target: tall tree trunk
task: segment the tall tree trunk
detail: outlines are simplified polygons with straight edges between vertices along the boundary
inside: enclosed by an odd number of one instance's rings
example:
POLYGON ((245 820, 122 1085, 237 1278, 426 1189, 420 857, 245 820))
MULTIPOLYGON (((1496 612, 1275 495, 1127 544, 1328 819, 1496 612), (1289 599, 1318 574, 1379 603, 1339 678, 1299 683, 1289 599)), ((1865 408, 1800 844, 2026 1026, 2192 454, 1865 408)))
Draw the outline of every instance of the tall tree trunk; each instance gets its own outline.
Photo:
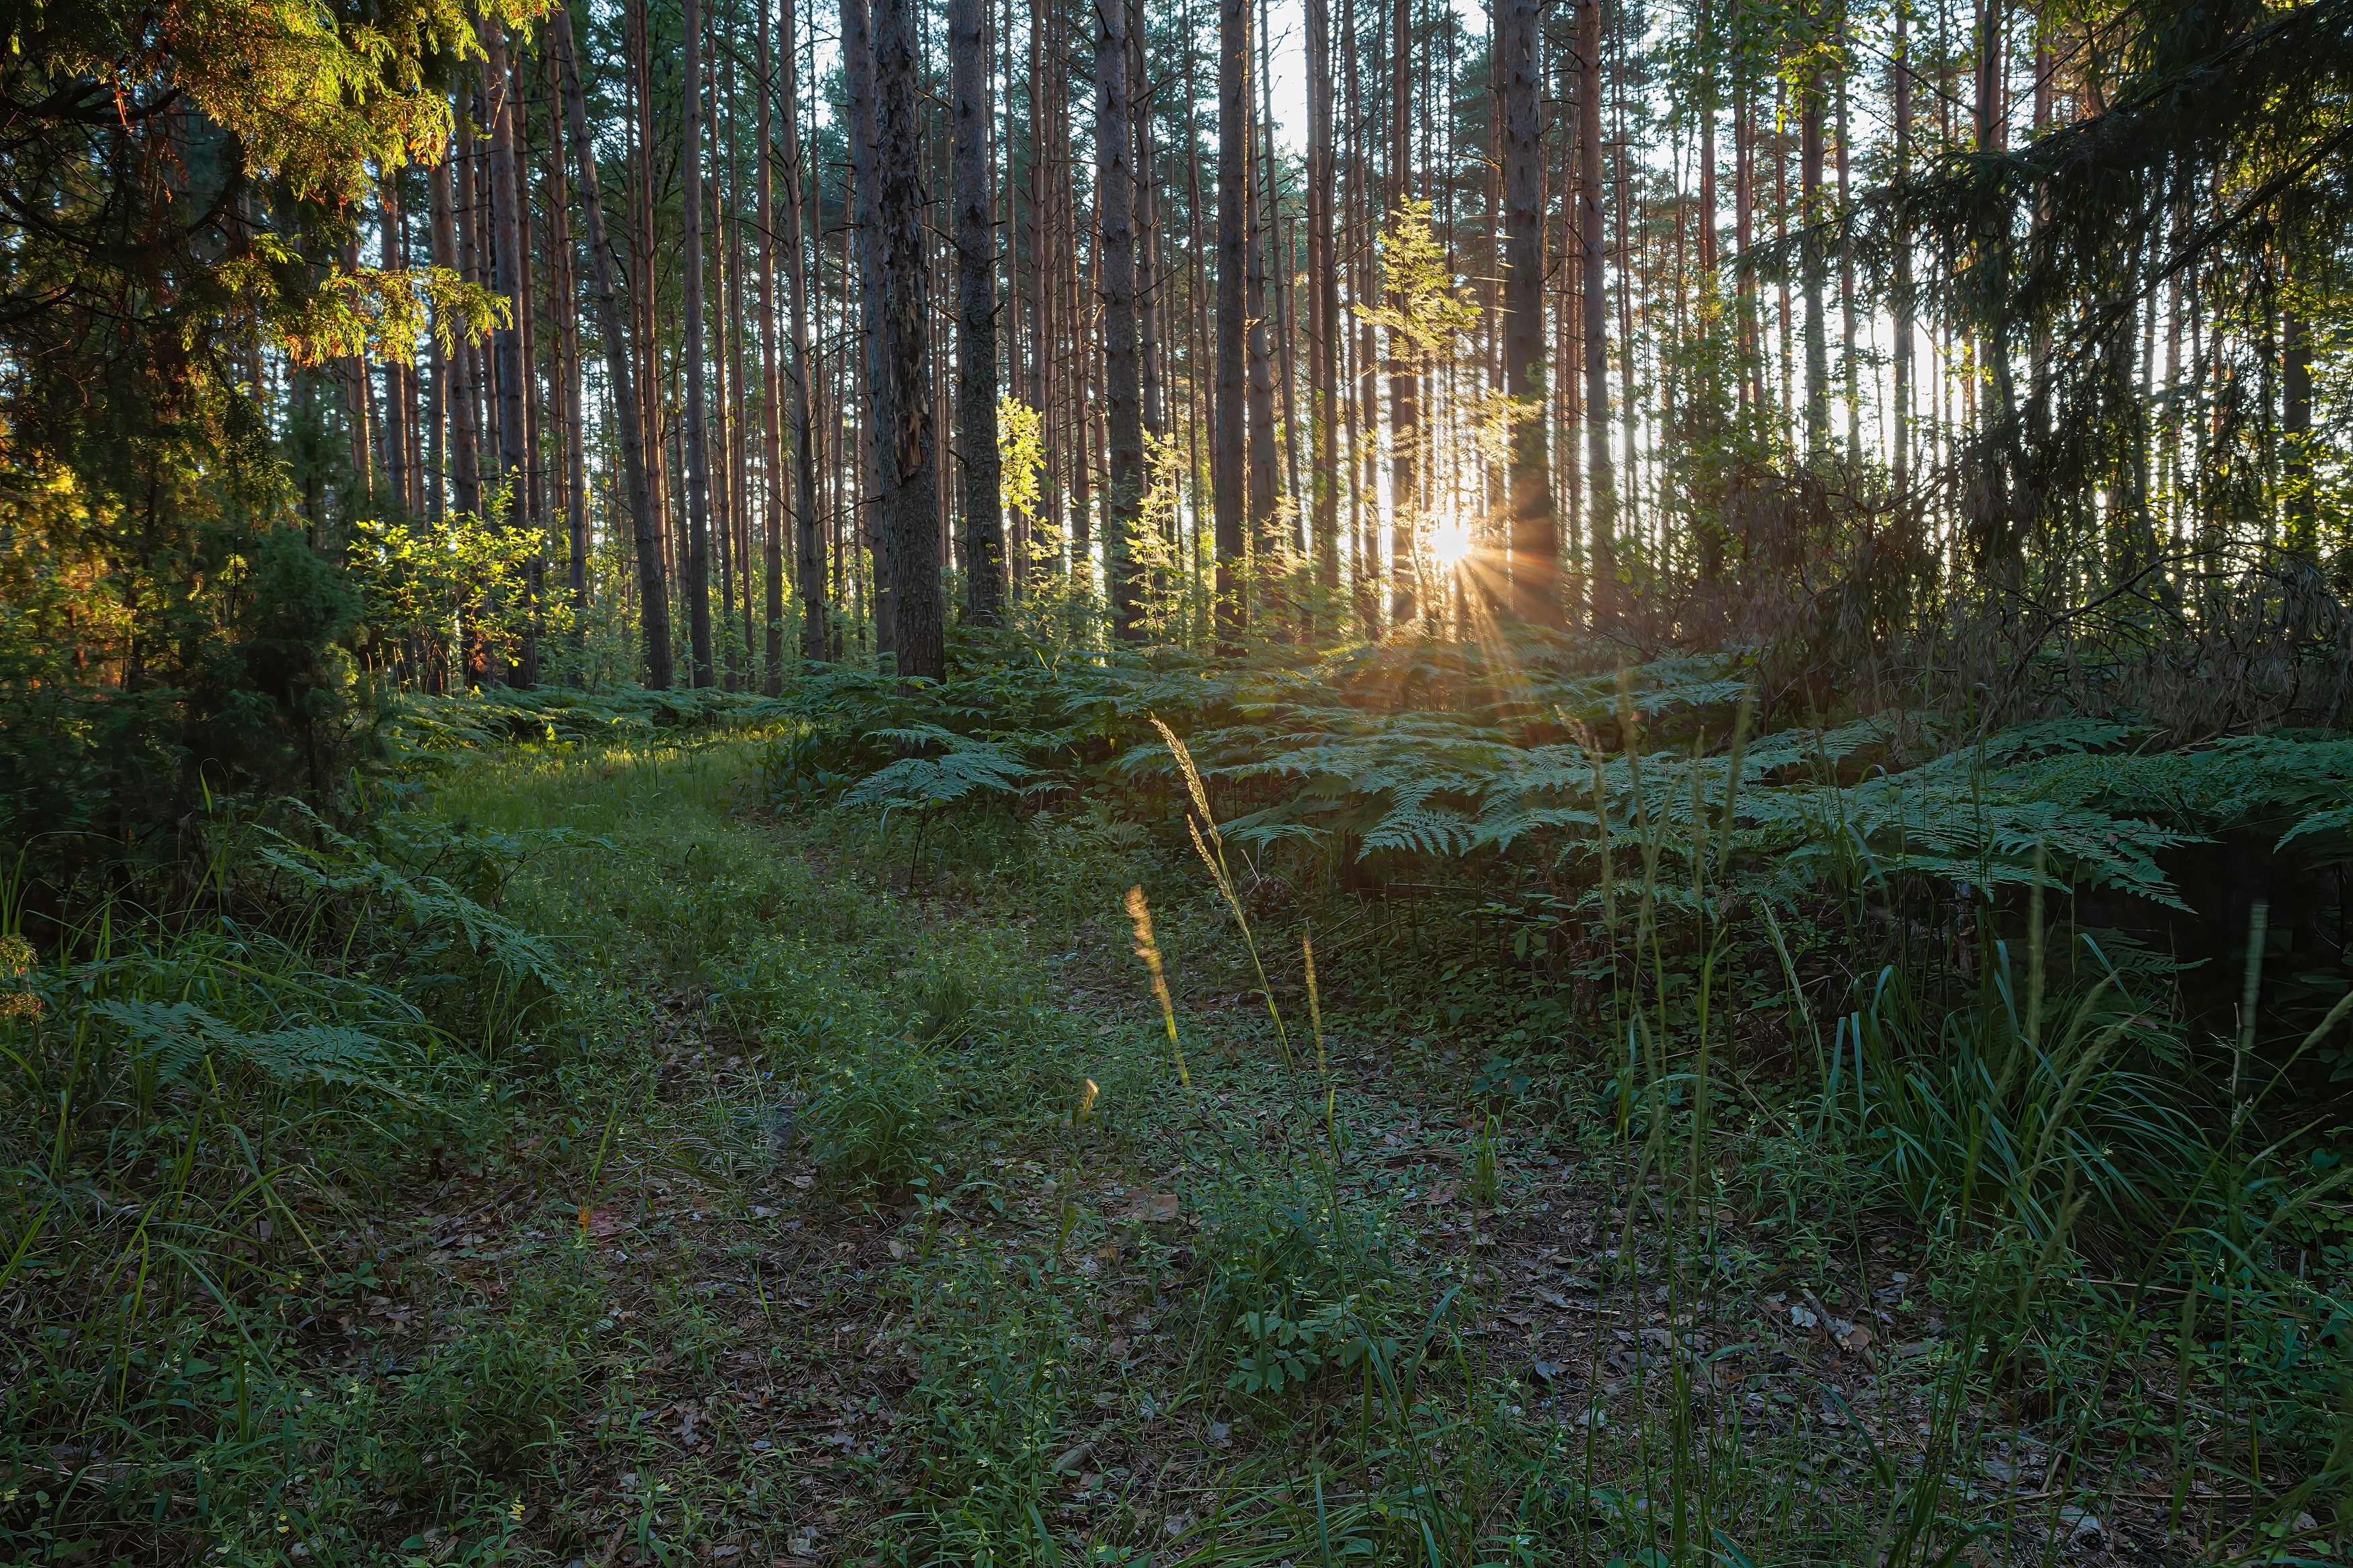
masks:
POLYGON ((513 54, 508 73, 510 94, 506 121, 517 197, 513 225, 517 239, 513 280, 516 319, 519 330, 522 391, 523 478, 527 524, 531 545, 525 567, 529 613, 522 668, 522 685, 535 688, 540 682, 547 594, 545 579, 551 537, 548 479, 542 437, 543 428, 534 268, 529 195, 528 85, 531 79, 520 54, 513 54))
POLYGON ((588 124, 567 6, 559 6, 552 15, 553 39, 559 58, 565 110, 580 184, 583 221, 593 269, 599 335, 605 353, 621 449, 624 490, 630 515, 637 563, 648 686, 654 689, 669 689, 673 677, 668 594, 659 544, 659 527, 649 484, 640 422, 633 416, 638 403, 628 338, 617 287, 615 256, 607 234, 593 138, 588 124))
POLYGON ((710 595, 712 546, 709 447, 707 427, 704 342, 705 294, 702 211, 702 128, 703 20, 701 0, 684 0, 684 54, 681 140, 685 382, 684 431, 688 513, 687 590, 691 685, 706 689, 715 683, 710 595))
MULTIPOLYGON (((524 406, 525 368, 522 323, 531 305, 522 282, 523 248, 521 203, 515 153, 516 109, 503 19, 492 17, 481 26, 486 55, 482 74, 491 132, 490 173, 495 290, 510 305, 510 319, 493 331, 499 417, 500 477, 509 491, 503 526, 510 531, 534 529, 529 470, 528 426, 524 406)), ((535 641, 527 643, 515 677, 525 687, 536 684, 535 641)))
POLYGON ((1978 35, 1975 128, 1978 149, 1985 153, 2000 152, 2006 140, 2006 48, 2004 0, 1977 0, 1976 31, 1978 35))
POLYGON ((1246 286, 1250 192, 1247 153, 1250 0, 1219 0, 1217 356, 1214 441, 1212 454, 1217 571, 1215 591, 1219 626, 1229 637, 1247 625, 1247 590, 1243 580, 1245 506, 1248 485, 1247 396, 1245 384, 1246 286))
MULTIPOLYGON (((567 585, 575 623, 570 641, 575 655, 584 647, 589 588, 588 558, 590 544, 586 491, 576 256, 571 234, 569 182, 565 169, 565 101, 558 49, 552 26, 544 61, 551 95, 546 189, 547 193, 552 301, 557 331, 556 416, 565 442, 564 486, 568 561, 567 585)), ((582 678, 576 668, 572 678, 576 685, 582 678)))
MULTIPOLYGON (((457 147, 454 171, 447 163, 435 167, 437 244, 447 248, 446 266, 471 282, 480 282, 474 267, 476 216, 472 193, 475 137, 469 92, 459 97, 457 147)), ((480 511, 480 346, 472 333, 459 331, 454 344, 455 374, 451 411, 451 484, 458 512, 479 519, 480 511)))
POLYGON ((1828 445, 1829 381, 1823 291, 1826 266, 1820 226, 1827 217, 1823 201, 1825 83, 1821 70, 1817 67, 1799 87, 1800 182, 1800 258, 1803 307, 1802 332, 1805 372, 1804 444, 1809 459, 1824 458, 1828 445))
POLYGON ((875 96, 876 242, 882 288, 881 328, 883 394, 875 409, 878 458, 888 484, 881 531, 894 597, 898 669, 902 679, 941 679, 944 673, 944 640, 928 338, 929 289, 923 215, 926 205, 922 153, 917 0, 878 0, 873 21, 873 85, 875 96))
POLYGON ((1267 258, 1272 225, 1265 217, 1258 170, 1261 160, 1255 114, 1250 115, 1250 144, 1244 156, 1249 170, 1245 268, 1249 465, 1248 522, 1252 586, 1279 605, 1284 595, 1278 573, 1277 500, 1273 370, 1267 297, 1267 258))
MULTIPOLYGON (((1890 417, 1892 487, 1899 507, 1906 503, 1910 481, 1911 432, 1915 328, 1912 295, 1912 258, 1908 234, 1899 230, 1895 243, 1893 310, 1893 407, 1890 417)), ((1895 7, 1895 35, 1891 66, 1894 177, 1900 182, 1909 176, 1912 78, 1905 28, 1905 7, 1895 7)))
MULTIPOLYGON (((657 233, 654 173, 656 144, 652 108, 651 17, 649 0, 629 0, 626 11, 631 52, 631 79, 636 131, 630 195, 634 218, 629 237, 634 252, 634 288, 629 302, 639 397, 635 412, 647 460, 656 545, 666 587, 679 581, 678 530, 672 526, 671 480, 677 469, 670 456, 670 431, 663 396, 663 363, 655 317, 657 233)), ((675 647, 665 657, 665 668, 675 664, 675 647)))
POLYGON ((1537 53, 1538 0, 1498 0, 1495 24, 1501 92, 1499 97, 1504 239, 1502 346, 1505 391, 1514 401, 1507 497, 1510 514, 1512 605, 1516 617, 1528 624, 1554 626, 1563 624, 1558 584, 1559 552, 1553 509, 1546 441, 1546 376, 1544 322, 1544 172, 1541 66, 1537 53))
MULTIPOLYGON (((1418 567, 1416 553, 1419 501, 1419 374, 1405 333, 1388 330, 1392 458, 1391 489, 1391 626, 1401 629, 1416 615, 1418 567)), ((1411 193, 1413 109, 1412 0, 1396 0, 1393 17, 1389 186, 1389 205, 1393 223, 1403 222, 1403 205, 1411 193)), ((1404 308, 1402 279, 1393 277, 1389 280, 1392 308, 1404 308)))
MULTIPOLYGON (((448 515, 451 438, 448 434, 453 416, 456 344, 444 342, 444 329, 453 324, 441 320, 438 311, 429 342, 430 380, 427 386, 424 422, 428 449, 425 471, 425 513, 438 523, 448 515)), ((448 161, 446 156, 433 165, 427 177, 427 251, 435 267, 455 268, 448 161)))
POLYGON ((714 134, 723 137, 726 153, 723 177, 714 154, 714 175, 724 179, 712 199, 712 245, 723 274, 717 364, 721 372, 718 405, 721 419, 720 460, 725 502, 717 514, 723 520, 723 540, 730 541, 740 600, 723 590, 721 599, 723 616, 733 618, 740 605, 741 617, 726 654, 727 689, 747 689, 755 644, 752 621, 753 577, 745 413, 748 406, 744 335, 745 320, 733 60, 731 53, 724 70, 712 69, 714 101, 726 105, 723 132, 714 117, 714 134))
POLYGON ((997 355, 995 237, 988 165, 987 0, 950 0, 948 21, 954 133, 955 230, 958 273, 957 399, 964 470, 964 554, 969 616, 976 626, 993 626, 1000 622, 1005 594, 1003 514, 997 436, 997 355))
POLYGON ((799 0, 783 0, 780 66, 781 140, 777 153, 785 184, 785 257, 791 318, 791 355, 787 372, 793 437, 797 586, 803 614, 801 654, 809 662, 823 663, 830 658, 827 550, 818 510, 817 437, 811 405, 810 334, 805 235, 807 221, 798 129, 799 99, 795 6, 799 0))
POLYGON ((1607 330, 1609 305, 1603 247, 1601 121, 1602 0, 1581 0, 1577 47, 1579 61, 1578 121, 1579 158, 1577 228, 1582 267, 1582 313, 1587 459, 1591 503, 1588 529, 1592 565, 1591 615, 1604 626, 1616 619, 1619 605, 1616 538, 1617 507, 1614 465, 1609 444, 1607 330))
POLYGON ((1114 631, 1124 640, 1139 640, 1144 634, 1141 568, 1136 533, 1143 496, 1143 443, 1141 416, 1141 369, 1138 360, 1133 200, 1134 177, 1129 99, 1131 78, 1127 7, 1124 0, 1095 0, 1097 25, 1095 43, 1098 257, 1107 456, 1103 511, 1105 563, 1114 631))
POLYGON ((1156 441, 1166 436, 1166 367, 1163 350, 1156 165, 1155 153, 1154 101, 1145 47, 1143 0, 1126 0, 1129 30, 1130 107, 1134 153, 1138 315, 1142 383, 1142 425, 1148 440, 1156 441))
MULTIPOLYGON (((1373 324, 1360 317, 1355 329, 1354 381, 1350 401, 1353 586, 1359 635, 1369 641, 1379 637, 1381 618, 1379 516, 1377 503, 1378 429, 1381 423, 1378 362, 1373 324)), ((1351 195, 1354 206, 1352 298, 1362 302, 1376 298, 1374 235, 1379 230, 1379 200, 1372 169, 1377 121, 1360 90, 1363 51, 1356 26, 1356 0, 1344 0, 1345 100, 1351 111, 1351 195)), ((1381 0, 1364 0, 1374 10, 1373 37, 1377 47, 1381 0)))
MULTIPOLYGON (((765 621, 763 691, 772 697, 782 693, 785 664, 784 621, 785 571, 783 541, 789 517, 782 458, 782 388, 780 379, 774 261, 778 237, 775 145, 771 131, 778 97, 778 82, 772 69, 770 0, 755 0, 758 11, 755 37, 755 174, 758 189, 759 234, 756 285, 762 375, 762 468, 765 510, 763 565, 765 621)), ((784 82, 792 80, 793 29, 790 7, 797 0, 785 0, 784 82)), ((797 238, 797 213, 787 179, 787 208, 797 238)), ((788 125, 796 103, 788 88, 783 96, 788 125)), ((787 239, 787 265, 797 271, 794 244, 787 239)))
MULTIPOLYGON (((1303 493, 1298 465, 1299 416, 1296 405, 1297 375, 1293 341, 1296 319, 1291 290, 1291 253, 1284 241, 1280 202, 1280 163, 1273 138, 1274 120, 1271 95, 1271 27, 1266 0, 1258 0, 1259 107, 1262 120, 1253 144, 1261 161, 1265 237, 1263 275, 1273 289, 1271 307, 1261 291, 1253 310, 1267 319, 1270 339, 1270 414, 1266 435, 1272 452, 1276 395, 1280 397, 1282 473, 1293 512, 1290 527, 1279 529, 1292 549, 1304 557, 1311 545, 1301 531, 1311 521, 1300 500, 1303 493)), ((1270 491, 1268 529, 1271 535, 1277 533, 1280 510, 1270 491)))
POLYGON ((1333 109, 1329 0, 1306 0, 1308 113, 1306 186, 1310 426, 1314 447, 1310 483, 1311 529, 1318 590, 1327 603, 1337 594, 1339 580, 1338 521, 1337 378, 1338 265, 1335 251, 1334 214, 1337 180, 1333 109))
MULTIPOLYGON (((392 496, 397 510, 413 516, 418 510, 414 492, 407 387, 413 370, 411 363, 393 355, 385 360, 385 445, 387 475, 392 496)), ((379 231, 382 269, 397 277, 407 269, 398 171, 384 170, 379 172, 379 231)))
POLYGON ((884 343, 881 324, 885 306, 880 212, 874 41, 869 0, 841 0, 842 55, 851 178, 851 219, 857 245, 860 301, 860 322, 867 390, 857 473, 867 493, 852 515, 858 520, 854 536, 870 542, 874 583, 872 617, 877 654, 897 654, 897 600, 891 576, 892 560, 883 542, 882 521, 892 502, 892 483, 896 469, 880 446, 885 390, 884 343))
MULTIPOLYGON (((1841 338, 1840 370, 1841 397, 1845 405, 1847 455, 1850 465, 1860 467, 1862 455, 1860 384, 1856 344, 1855 282, 1852 245, 1841 235, 1839 250, 1839 297, 1841 338)), ((1850 147, 1849 84, 1846 68, 1841 62, 1836 91, 1836 200, 1841 213, 1848 205, 1850 186, 1850 147)))
MULTIPOLYGON (((1745 71, 1736 79, 1734 110, 1735 169, 1735 235, 1736 254, 1745 261, 1755 235, 1756 171, 1756 131, 1753 106, 1754 87, 1745 71)), ((1756 276, 1745 265, 1738 269, 1736 300, 1740 362, 1740 406, 1745 410, 1757 411, 1763 403, 1763 360, 1756 276)))

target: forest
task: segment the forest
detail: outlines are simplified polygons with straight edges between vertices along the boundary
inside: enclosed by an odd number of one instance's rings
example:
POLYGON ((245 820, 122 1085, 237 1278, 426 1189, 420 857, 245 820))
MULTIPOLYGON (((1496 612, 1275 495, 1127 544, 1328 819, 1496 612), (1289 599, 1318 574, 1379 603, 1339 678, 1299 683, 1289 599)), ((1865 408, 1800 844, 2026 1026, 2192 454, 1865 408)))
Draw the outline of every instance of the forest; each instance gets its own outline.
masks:
POLYGON ((9 8, 0 144, 0 1560, 28 1564, 1669 1568, 2331 1564, 2353 1549, 2353 0, 49 0, 9 8))

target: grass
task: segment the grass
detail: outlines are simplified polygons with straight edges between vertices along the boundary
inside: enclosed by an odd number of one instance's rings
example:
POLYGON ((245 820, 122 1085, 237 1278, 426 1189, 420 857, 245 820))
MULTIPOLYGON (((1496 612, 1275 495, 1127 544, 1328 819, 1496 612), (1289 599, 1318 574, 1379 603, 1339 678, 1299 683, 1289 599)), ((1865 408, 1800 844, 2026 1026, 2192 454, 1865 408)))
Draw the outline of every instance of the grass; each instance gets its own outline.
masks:
POLYGON ((1374 931, 1362 908, 1278 891, 1210 835, 1069 803, 930 812, 923 838, 850 810, 771 809, 767 739, 694 724, 446 750, 422 796, 362 841, 290 826, 269 880, 165 924, 119 921, 29 963, 0 1027, 10 1058, 0 1309, 10 1325, 0 1528, 11 1560, 277 1563, 1700 1563, 2330 1560, 2346 1543, 2345 1247, 2312 1140, 2272 1144, 2203 1098, 2162 1003, 2104 977, 2038 912, 1966 995, 1896 975, 1815 1016, 1809 931, 1764 932, 1734 911, 1669 928, 1731 869, 1679 814, 1633 797, 1605 938, 1566 994, 1453 944, 1445 910, 1374 931), (1142 962, 1127 889, 1141 888, 1168 1011, 1142 962))

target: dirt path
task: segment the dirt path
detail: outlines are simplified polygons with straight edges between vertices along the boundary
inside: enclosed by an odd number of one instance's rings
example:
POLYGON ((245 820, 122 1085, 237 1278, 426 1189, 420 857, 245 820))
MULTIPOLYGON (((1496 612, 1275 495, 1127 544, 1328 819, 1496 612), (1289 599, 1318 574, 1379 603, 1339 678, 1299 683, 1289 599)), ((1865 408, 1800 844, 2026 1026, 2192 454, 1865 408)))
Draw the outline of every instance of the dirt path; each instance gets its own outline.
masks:
MULTIPOLYGON (((1285 1068, 1214 918, 1170 869, 1051 842, 903 893, 853 824, 776 821, 757 809, 741 747, 694 755, 508 765, 452 795, 490 824, 570 831, 530 858, 515 900, 547 929, 579 931, 583 987, 604 1039, 570 1159, 423 1227, 417 1243, 439 1306, 563 1295, 578 1319, 579 1394, 552 1447, 550 1482, 518 1499, 518 1538, 565 1563, 1005 1563, 1554 1562, 1707 1528, 1816 1552, 1885 1507, 1934 1411, 1924 1374, 1942 1329, 1896 1237, 1776 1223, 1759 1183, 1715 1213, 1665 1222, 1672 1194, 1597 1128, 1494 1121, 1428 1045, 1399 1055, 1340 1022, 1324 1046, 1329 1077, 1285 1068), (1152 881, 1164 942, 1184 951, 1178 1005, 1192 1089, 1182 1089, 1118 903, 1131 879, 1152 881)), ((2018 1542, 2099 1556, 2120 1538, 2115 1502, 2056 1514, 2066 1479, 2048 1453, 2023 1441, 1968 1483, 1976 1504, 2013 1495, 2018 1542)))

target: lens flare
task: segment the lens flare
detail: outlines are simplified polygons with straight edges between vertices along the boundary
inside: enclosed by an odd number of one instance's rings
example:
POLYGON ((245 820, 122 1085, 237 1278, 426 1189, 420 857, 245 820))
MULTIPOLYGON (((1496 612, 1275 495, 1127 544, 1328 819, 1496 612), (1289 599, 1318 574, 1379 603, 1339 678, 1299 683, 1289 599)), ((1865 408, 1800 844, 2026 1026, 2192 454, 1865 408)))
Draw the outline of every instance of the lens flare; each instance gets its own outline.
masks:
POLYGON ((1462 521, 1451 520, 1439 524, 1430 539, 1433 557, 1441 567, 1451 569, 1461 564, 1473 551, 1473 542, 1471 531, 1462 521))

